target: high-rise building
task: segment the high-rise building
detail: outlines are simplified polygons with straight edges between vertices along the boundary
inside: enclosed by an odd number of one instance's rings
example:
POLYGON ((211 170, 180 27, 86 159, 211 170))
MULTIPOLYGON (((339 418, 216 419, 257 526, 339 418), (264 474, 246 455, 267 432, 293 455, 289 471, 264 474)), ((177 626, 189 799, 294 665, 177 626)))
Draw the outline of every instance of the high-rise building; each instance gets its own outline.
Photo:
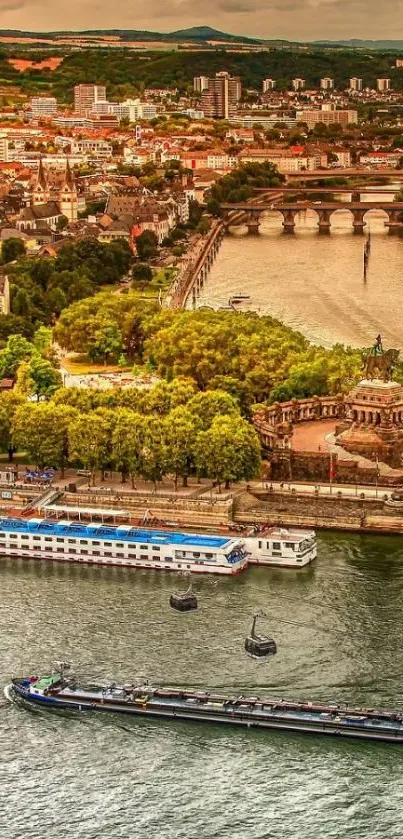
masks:
POLYGON ((208 88, 209 81, 208 77, 202 76, 198 77, 194 77, 193 82, 193 87, 195 92, 201 93, 208 88))
POLYGON ((214 78, 208 78, 208 87, 202 94, 201 107, 206 117, 213 117, 227 119, 235 114, 236 110, 237 104, 241 96, 241 83, 239 77, 231 77, 228 72, 223 71, 216 74, 214 78))
POLYGON ((397 58, 395 62, 395 67, 401 69, 403 66, 403 59, 401 58, 397 58))
POLYGON ((57 102, 56 98, 52 97, 33 97, 30 101, 30 111, 33 118, 38 118, 42 117, 51 116, 57 113, 57 102))
POLYGON ((106 89, 104 85, 88 84, 79 84, 74 87, 74 109, 76 113, 86 116, 92 109, 93 105, 99 102, 106 100, 106 89))
POLYGON ((378 78, 377 81, 377 88, 378 92, 385 92, 389 91, 391 86, 391 82, 389 78, 378 78))
POLYGON ((325 77, 320 79, 320 88, 323 90, 333 90, 334 88, 334 80, 329 77, 325 77))
POLYGON ((262 84, 263 89, 263 93, 265 93, 274 89, 276 83, 274 79, 267 78, 269 79, 263 79, 263 86, 262 84))
POLYGON ((351 77, 349 81, 349 89, 353 91, 360 92, 362 91, 363 87, 363 82, 362 78, 351 77))
POLYGON ((294 91, 299 91, 304 89, 305 87, 305 79, 297 78, 296 78, 292 80, 292 86, 294 91))

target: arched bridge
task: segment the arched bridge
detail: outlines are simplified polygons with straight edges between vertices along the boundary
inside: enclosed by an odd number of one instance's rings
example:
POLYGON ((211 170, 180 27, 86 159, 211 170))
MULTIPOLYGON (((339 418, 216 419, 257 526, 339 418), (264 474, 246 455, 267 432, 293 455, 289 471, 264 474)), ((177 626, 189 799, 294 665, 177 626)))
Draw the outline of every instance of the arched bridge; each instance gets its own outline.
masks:
POLYGON ((388 227, 403 227, 403 202, 386 202, 382 201, 364 202, 354 202, 328 201, 318 202, 308 201, 280 203, 276 201, 275 203, 266 202, 253 205, 243 202, 228 204, 224 203, 220 206, 228 227, 231 225, 230 213, 244 213, 245 223, 249 233, 258 233, 262 213, 270 210, 278 212, 283 216, 283 227, 285 231, 292 232, 295 227, 295 221, 297 214, 310 208, 318 214, 318 224, 319 230, 325 232, 330 230, 332 214, 339 210, 350 210, 352 217, 352 227, 357 232, 363 232, 366 223, 364 217, 369 210, 383 210, 386 214, 388 227))

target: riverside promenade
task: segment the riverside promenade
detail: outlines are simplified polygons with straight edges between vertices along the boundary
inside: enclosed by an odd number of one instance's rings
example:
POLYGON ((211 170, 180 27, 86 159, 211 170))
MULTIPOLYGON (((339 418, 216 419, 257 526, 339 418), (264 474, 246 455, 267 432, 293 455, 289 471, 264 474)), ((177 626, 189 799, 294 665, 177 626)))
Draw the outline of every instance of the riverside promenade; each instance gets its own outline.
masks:
POLYGON ((224 223, 220 220, 214 220, 208 233, 197 241, 184 259, 180 270, 162 301, 163 308, 173 309, 184 308, 189 297, 192 296, 193 307, 195 308, 197 297, 207 277, 219 250, 224 234, 224 223))

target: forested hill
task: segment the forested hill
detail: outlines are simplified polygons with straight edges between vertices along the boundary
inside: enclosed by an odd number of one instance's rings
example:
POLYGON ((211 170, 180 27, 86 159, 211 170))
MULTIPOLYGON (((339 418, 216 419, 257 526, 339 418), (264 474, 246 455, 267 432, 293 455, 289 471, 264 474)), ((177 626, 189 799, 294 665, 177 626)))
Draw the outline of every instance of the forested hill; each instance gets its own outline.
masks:
MULTIPOLYGON (((267 77, 276 79, 279 87, 289 87, 292 77, 306 78, 307 86, 318 86, 321 77, 329 76, 335 79, 336 87, 343 88, 347 86, 349 78, 355 76, 363 78, 364 86, 375 87, 377 77, 386 76, 391 79, 393 88, 403 90, 403 72, 394 68, 394 57, 389 53, 375 52, 371 53, 348 50, 287 51, 279 49, 245 54, 220 50, 193 52, 180 51, 145 53, 139 53, 126 49, 100 49, 94 50, 84 50, 67 54, 61 65, 54 71, 33 69, 19 74, 8 62, 6 49, 0 55, 0 73, 3 83, 7 80, 17 85, 29 95, 38 92, 52 92, 60 101, 71 102, 73 87, 78 81, 90 83, 96 82, 106 84, 109 98, 114 99, 136 95, 146 87, 176 87, 182 92, 192 89, 193 76, 208 75, 224 69, 235 75, 239 75, 245 88, 261 89, 262 80, 267 77)), ((13 57, 22 57, 16 48, 12 53, 13 57)))

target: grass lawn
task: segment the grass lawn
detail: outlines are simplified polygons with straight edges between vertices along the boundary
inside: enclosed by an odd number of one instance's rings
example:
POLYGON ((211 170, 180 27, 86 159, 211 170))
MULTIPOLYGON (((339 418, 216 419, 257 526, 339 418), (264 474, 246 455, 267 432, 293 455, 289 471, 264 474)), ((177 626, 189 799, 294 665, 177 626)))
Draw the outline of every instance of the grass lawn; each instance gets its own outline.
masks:
POLYGON ((86 354, 72 354, 63 358, 62 365, 65 370, 72 375, 81 375, 103 373, 130 372, 132 368, 131 364, 121 369, 118 365, 106 365, 98 363, 92 363, 86 354))

